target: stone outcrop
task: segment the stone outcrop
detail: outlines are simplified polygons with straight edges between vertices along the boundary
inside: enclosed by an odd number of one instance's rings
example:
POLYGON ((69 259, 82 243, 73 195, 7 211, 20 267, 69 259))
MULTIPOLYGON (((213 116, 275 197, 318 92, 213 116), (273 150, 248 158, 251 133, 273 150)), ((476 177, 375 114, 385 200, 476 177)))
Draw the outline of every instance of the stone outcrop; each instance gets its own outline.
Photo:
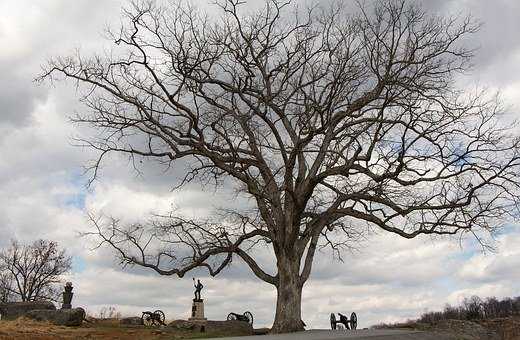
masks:
POLYGON ((6 320, 13 320, 19 317, 24 316, 29 312, 35 310, 43 310, 54 311, 57 309, 52 302, 46 301, 32 301, 28 302, 16 302, 0 304, 0 311, 1 319, 6 320))
POLYGON ((193 331, 198 325, 195 323, 190 321, 182 320, 174 320, 168 324, 168 327, 180 330, 187 331, 193 331))
POLYGON ((24 317, 38 321, 47 321, 60 326, 80 326, 85 318, 85 313, 84 309, 80 308, 74 308, 72 309, 48 310, 33 310, 26 313, 24 317))
POLYGON ((225 321, 215 321, 209 320, 201 322, 196 321, 176 320, 168 324, 168 327, 174 328, 180 330, 186 331, 201 332, 216 332, 224 334, 229 334, 234 336, 247 335, 253 335, 253 330, 252 326, 248 323, 244 321, 231 320, 225 321))
POLYGON ((516 340, 520 339, 520 316, 510 316, 512 317, 499 318, 484 320, 478 322, 487 329, 489 329, 495 332, 499 335, 501 340, 516 340))
POLYGON ((211 332, 217 332, 225 334, 233 334, 233 336, 242 335, 253 335, 253 328, 248 322, 242 321, 233 320, 223 321, 214 321, 208 320, 205 324, 205 330, 211 332))
POLYGON ((494 340, 499 340, 500 338, 497 334, 477 323, 477 322, 465 320, 441 320, 434 325, 432 330, 441 332, 444 331, 450 334, 455 335, 459 338, 463 339, 494 340))
POLYGON ((121 326, 141 326, 143 325, 143 321, 141 317, 127 317, 120 319, 120 321, 119 322, 121 326))

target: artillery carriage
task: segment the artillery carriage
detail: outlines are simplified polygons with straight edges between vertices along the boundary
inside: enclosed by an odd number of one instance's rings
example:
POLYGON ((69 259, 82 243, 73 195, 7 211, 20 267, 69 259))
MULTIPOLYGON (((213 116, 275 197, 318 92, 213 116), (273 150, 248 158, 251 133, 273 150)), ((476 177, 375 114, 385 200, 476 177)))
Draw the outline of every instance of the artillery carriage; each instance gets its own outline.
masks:
POLYGON ((253 324, 253 316, 251 312, 247 311, 242 314, 234 313, 232 312, 228 314, 227 319, 229 321, 233 320, 244 321, 248 323, 252 326, 253 324))
POLYGON ((142 323, 143 325, 148 326, 156 326, 165 325, 165 315, 163 311, 161 310, 157 310, 153 312, 149 311, 146 311, 142 312, 142 318, 141 316, 142 323))
POLYGON ((334 313, 331 313, 330 317, 331 329, 336 331, 337 327, 337 323, 345 325, 345 329, 350 329, 355 330, 357 327, 357 316, 355 312, 352 312, 349 320, 344 314, 338 313, 339 317, 339 319, 337 319, 334 313))

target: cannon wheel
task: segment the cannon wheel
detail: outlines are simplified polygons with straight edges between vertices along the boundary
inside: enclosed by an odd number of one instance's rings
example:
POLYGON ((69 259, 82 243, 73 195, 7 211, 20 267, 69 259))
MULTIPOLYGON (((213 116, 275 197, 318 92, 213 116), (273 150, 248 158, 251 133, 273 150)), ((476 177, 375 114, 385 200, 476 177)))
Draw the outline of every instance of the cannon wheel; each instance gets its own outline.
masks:
POLYGON ((352 312, 351 315, 350 321, 351 329, 354 330, 357 328, 357 316, 355 312, 352 312))
POLYGON ((248 321, 249 324, 252 325, 253 325, 253 316, 251 312, 247 311, 244 314, 245 317, 247 317, 248 321))
POLYGON ((331 313, 330 318, 331 328, 332 330, 336 330, 337 327, 336 322, 336 317, 334 313, 331 313))
POLYGON ((153 316, 151 312, 147 311, 145 312, 142 313, 141 321, 142 319, 142 324, 146 326, 152 326, 153 324, 153 316))
POLYGON ((163 311, 161 310, 157 310, 153 313, 155 314, 157 318, 156 320, 160 322, 160 324, 165 325, 165 315, 163 311))
POLYGON ((230 321, 237 320, 237 318, 235 314, 236 313, 229 313, 227 317, 227 320, 230 321))

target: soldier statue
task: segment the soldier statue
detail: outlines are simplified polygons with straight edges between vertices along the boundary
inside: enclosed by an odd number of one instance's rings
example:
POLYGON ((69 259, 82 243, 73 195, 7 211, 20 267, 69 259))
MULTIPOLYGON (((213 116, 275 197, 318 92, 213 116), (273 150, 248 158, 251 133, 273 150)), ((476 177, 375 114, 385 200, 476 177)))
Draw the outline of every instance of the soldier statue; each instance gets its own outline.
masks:
POLYGON ((74 293, 72 293, 73 287, 71 282, 67 282, 64 288, 64 292, 62 293, 63 299, 62 309, 70 309, 72 308, 71 303, 74 293))
POLYGON ((201 301, 201 291, 203 288, 203 286, 199 279, 198 279, 196 284, 195 282, 195 278, 193 278, 194 283, 195 291, 194 293, 195 297, 194 301, 201 301))

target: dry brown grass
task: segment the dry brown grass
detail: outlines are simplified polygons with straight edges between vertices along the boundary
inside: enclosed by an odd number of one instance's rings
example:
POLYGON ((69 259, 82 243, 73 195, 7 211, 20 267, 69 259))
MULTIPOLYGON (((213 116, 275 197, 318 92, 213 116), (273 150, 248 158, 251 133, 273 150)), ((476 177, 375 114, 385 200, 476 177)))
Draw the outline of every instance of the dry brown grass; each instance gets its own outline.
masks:
POLYGON ((97 339, 113 339, 130 340, 139 339, 146 340, 187 339, 241 335, 241 334, 201 333, 194 333, 187 331, 181 331, 170 328, 150 328, 138 327, 134 328, 120 327, 118 319, 97 319, 93 322, 85 322, 83 326, 79 327, 72 327, 56 326, 46 322, 39 322, 24 318, 20 318, 13 321, 0 321, 0 340, 24 339, 47 340, 97 339))
POLYGON ((0 321, 0 339, 4 340, 11 339, 52 339, 59 338, 59 333, 66 331, 67 327, 57 326, 53 325, 47 322, 38 322, 23 317, 12 321, 0 321))

